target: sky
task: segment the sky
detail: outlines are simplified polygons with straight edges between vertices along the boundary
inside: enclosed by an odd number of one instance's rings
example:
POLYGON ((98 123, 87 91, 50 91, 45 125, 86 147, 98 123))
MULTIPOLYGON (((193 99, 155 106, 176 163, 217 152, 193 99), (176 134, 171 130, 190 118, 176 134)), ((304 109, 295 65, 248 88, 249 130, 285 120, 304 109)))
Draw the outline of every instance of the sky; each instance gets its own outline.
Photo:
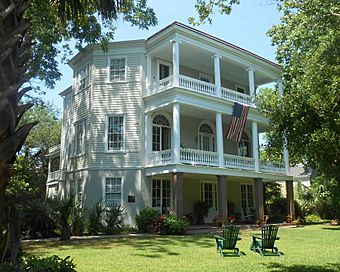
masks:
MULTIPOLYGON (((270 60, 275 62, 275 49, 271 44, 271 39, 265 34, 272 26, 279 23, 280 15, 276 8, 275 0, 241 0, 241 4, 233 6, 233 9, 230 15, 221 15, 217 13, 212 16, 213 21, 211 25, 207 23, 195 28, 241 47, 270 60)), ((161 29, 175 21, 177 21, 188 25, 188 18, 197 16, 194 6, 197 0, 149 0, 148 3, 155 11, 158 21, 158 25, 147 30, 142 30, 121 21, 117 21, 117 28, 114 39, 116 41, 139 39, 145 39, 161 29)), ((46 93, 43 99, 54 104, 61 111, 63 104, 62 98, 58 94, 72 84, 72 80, 73 72, 67 64, 60 64, 60 69, 62 77, 53 90, 42 88, 46 93)))

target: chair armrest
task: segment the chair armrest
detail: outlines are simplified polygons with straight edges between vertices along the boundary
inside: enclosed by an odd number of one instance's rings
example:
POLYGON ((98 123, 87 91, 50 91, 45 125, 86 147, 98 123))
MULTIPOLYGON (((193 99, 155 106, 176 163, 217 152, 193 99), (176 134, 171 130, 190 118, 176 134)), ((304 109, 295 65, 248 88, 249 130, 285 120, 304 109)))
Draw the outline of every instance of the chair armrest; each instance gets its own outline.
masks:
POLYGON ((217 240, 225 240, 223 237, 216 235, 213 237, 217 240))
POLYGON ((262 240, 262 237, 258 236, 254 236, 253 234, 252 238, 255 239, 253 238, 257 239, 262 240))
POLYGON ((243 238, 239 237, 238 236, 237 240, 241 240, 243 238))
POLYGON ((275 240, 279 240, 280 238, 281 237, 276 237, 275 240))

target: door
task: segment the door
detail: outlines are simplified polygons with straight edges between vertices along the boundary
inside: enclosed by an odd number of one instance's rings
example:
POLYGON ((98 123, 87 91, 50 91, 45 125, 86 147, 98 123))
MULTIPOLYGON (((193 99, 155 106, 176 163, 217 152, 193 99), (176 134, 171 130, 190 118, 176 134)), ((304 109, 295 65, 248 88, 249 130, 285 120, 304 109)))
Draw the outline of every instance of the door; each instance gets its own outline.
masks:
POLYGON ((210 207, 208 215, 205 219, 205 223, 212 223, 216 215, 217 217, 218 212, 217 207, 217 187, 216 182, 212 181, 201 181, 201 202, 203 202, 207 203, 210 207))
POLYGON ((199 149, 205 151, 214 151, 214 136, 210 134, 200 133, 199 138, 200 136, 199 142, 200 144, 199 149))

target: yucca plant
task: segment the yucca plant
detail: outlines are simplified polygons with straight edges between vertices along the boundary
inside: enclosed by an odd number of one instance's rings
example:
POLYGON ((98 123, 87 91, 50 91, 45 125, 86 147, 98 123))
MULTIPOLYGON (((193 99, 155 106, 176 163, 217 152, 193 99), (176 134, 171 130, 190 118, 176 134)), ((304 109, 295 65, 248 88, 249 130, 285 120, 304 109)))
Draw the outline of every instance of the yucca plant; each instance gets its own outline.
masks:
POLYGON ((105 210, 105 209, 104 205, 100 202, 99 202, 96 204, 88 208, 88 227, 87 225, 88 233, 91 235, 98 235, 99 232, 102 231, 103 227, 103 217, 105 210))
POLYGON ((105 224, 104 230, 106 233, 111 234, 117 233, 121 229, 122 225, 121 226, 122 220, 122 216, 124 212, 124 210, 123 206, 119 205, 118 206, 112 207, 107 208, 104 213, 104 226, 105 224))

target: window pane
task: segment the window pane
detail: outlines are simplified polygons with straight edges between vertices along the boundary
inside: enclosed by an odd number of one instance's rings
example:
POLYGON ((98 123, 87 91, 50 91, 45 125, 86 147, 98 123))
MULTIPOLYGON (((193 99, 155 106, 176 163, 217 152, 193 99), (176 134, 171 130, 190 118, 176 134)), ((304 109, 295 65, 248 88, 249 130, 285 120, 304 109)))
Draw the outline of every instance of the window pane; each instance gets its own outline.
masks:
POLYGON ((122 188, 121 178, 106 178, 105 189, 105 202, 106 206, 111 207, 121 205, 122 199, 121 186, 122 188))
POLYGON ((107 140, 108 150, 123 150, 124 140, 124 116, 115 116, 113 117, 109 117, 108 120, 108 127, 107 132, 108 130, 107 140))
POLYGON ((121 58, 117 59, 111 59, 110 62, 110 81, 117 82, 126 80, 125 77, 125 58, 121 58))

